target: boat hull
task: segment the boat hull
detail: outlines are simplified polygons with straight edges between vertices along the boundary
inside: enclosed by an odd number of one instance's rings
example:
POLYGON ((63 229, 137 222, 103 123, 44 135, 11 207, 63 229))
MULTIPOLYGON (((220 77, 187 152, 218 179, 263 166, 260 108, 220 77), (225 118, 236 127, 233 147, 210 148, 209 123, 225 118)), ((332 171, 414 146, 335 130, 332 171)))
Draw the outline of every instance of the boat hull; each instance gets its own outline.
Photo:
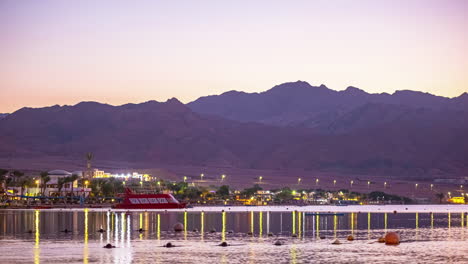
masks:
POLYGON ((136 194, 127 189, 125 194, 121 203, 115 205, 114 208, 119 209, 144 209, 142 210, 151 209, 179 209, 186 208, 186 203, 181 203, 170 194, 136 194))

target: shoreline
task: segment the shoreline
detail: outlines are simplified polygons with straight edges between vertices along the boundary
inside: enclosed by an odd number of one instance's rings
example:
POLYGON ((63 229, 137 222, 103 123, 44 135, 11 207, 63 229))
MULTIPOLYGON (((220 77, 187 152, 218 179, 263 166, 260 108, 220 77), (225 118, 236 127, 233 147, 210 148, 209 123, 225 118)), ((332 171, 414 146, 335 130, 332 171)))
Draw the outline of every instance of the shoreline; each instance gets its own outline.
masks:
POLYGON ((291 212, 295 211, 300 212, 338 213, 354 213, 358 212, 365 213, 394 213, 395 211, 398 213, 463 213, 468 212, 468 204, 429 204, 425 205, 352 205, 344 206, 322 205, 300 206, 205 206, 207 207, 202 206, 190 208, 176 209, 114 209, 110 207, 96 208, 80 207, 82 208, 37 208, 1 208, 0 211, 33 211, 37 210, 46 211, 83 211, 86 209, 93 212, 103 212, 107 211, 116 212, 146 212, 144 211, 153 212, 234 212, 291 212))

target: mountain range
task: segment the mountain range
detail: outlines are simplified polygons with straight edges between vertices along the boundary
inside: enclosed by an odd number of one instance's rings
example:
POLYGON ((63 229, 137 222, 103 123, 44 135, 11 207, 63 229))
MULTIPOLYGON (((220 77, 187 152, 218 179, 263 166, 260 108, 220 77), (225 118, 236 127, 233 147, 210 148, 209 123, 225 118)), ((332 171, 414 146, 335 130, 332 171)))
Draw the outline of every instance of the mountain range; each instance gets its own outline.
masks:
POLYGON ((17 158, 33 160, 38 157, 64 157, 72 159, 82 159, 85 152, 94 152, 95 159, 128 162, 151 168, 167 165, 179 165, 244 168, 255 169, 301 169, 315 171, 336 171, 342 173, 358 173, 368 175, 386 175, 394 177, 458 177, 468 175, 468 94, 451 99, 413 91, 400 91, 393 94, 370 94, 353 87, 337 92, 322 85, 315 87, 300 81, 282 84, 262 93, 247 93, 232 91, 219 95, 203 97, 186 105, 173 98, 164 103, 153 101, 115 106, 93 102, 83 102, 73 106, 55 106, 40 108, 23 108, 0 119, 0 160, 17 158))

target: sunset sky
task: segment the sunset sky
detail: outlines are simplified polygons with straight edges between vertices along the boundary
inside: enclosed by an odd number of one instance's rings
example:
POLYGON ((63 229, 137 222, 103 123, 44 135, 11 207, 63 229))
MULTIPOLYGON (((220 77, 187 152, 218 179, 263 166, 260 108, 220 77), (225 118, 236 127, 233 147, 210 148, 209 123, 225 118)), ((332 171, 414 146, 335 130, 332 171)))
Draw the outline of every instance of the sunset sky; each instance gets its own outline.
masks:
POLYGON ((335 1, 142 1, 26 1, 4 0, 0 3, 0 113, 12 112, 24 106, 38 107, 59 104, 75 104, 81 101, 97 101, 116 105, 131 102, 136 103, 151 100, 165 101, 173 96, 186 103, 204 95, 217 94, 230 90, 253 92, 263 91, 283 82, 303 80, 315 85, 325 84, 331 89, 342 90, 351 85, 373 93, 388 92, 405 89, 417 90, 449 97, 457 96, 468 90, 468 1, 443 0, 335 1))

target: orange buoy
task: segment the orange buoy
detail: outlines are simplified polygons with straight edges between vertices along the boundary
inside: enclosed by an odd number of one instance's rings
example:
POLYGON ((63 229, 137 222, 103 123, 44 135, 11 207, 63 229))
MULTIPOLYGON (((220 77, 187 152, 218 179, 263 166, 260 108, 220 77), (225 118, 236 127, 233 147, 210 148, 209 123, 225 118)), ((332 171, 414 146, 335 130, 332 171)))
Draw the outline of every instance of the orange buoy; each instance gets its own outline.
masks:
POLYGON ((386 245, 396 245, 400 244, 400 238, 398 234, 394 232, 390 232, 385 235, 385 241, 386 245))
POLYGON ((348 241, 353 241, 354 240, 354 236, 353 235, 349 235, 347 238, 348 241))

